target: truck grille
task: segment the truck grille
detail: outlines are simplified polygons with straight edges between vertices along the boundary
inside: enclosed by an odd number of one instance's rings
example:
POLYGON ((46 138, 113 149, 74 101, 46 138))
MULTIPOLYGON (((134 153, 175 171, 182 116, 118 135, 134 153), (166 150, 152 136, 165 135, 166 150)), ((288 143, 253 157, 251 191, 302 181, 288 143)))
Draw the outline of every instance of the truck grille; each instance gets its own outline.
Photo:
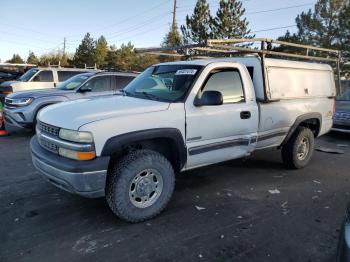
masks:
POLYGON ((42 138, 39 138, 39 143, 42 147, 51 152, 58 154, 59 150, 58 146, 42 138))
POLYGON ((42 134, 46 135, 48 136, 57 138, 59 135, 59 128, 42 122, 38 121, 37 125, 38 135, 38 140, 40 145, 47 150, 54 153, 58 154, 59 150, 58 146, 45 138, 46 137, 39 135, 42 134))
POLYGON ((42 122, 38 122, 38 127, 39 131, 45 134, 52 135, 50 136, 58 137, 59 135, 59 128, 54 126, 52 126, 42 122))

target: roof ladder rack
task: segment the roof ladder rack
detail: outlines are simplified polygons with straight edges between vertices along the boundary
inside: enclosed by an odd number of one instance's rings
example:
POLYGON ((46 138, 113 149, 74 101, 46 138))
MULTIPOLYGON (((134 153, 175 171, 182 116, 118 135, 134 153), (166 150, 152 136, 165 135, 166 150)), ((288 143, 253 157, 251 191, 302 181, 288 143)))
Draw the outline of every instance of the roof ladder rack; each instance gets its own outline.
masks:
POLYGON ((135 48, 135 52, 140 53, 147 53, 157 55, 166 56, 183 57, 188 59, 199 58, 224 57, 231 57, 240 55, 255 54, 261 57, 263 69, 264 67, 264 60, 267 56, 281 58, 285 58, 299 60, 308 60, 329 63, 335 63, 336 67, 339 92, 341 91, 340 76, 340 70, 341 52, 338 50, 323 48, 310 45, 305 45, 282 41, 265 38, 241 38, 239 39, 209 39, 203 44, 191 44, 174 47, 146 48, 135 48), (284 47, 293 51, 279 51, 284 47))

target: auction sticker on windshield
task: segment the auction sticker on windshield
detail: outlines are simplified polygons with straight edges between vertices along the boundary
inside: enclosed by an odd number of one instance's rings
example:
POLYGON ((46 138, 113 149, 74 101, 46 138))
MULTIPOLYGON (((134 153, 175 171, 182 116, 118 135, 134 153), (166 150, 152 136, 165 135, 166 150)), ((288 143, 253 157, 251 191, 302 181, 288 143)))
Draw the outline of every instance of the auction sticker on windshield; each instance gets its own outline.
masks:
POLYGON ((177 70, 175 74, 176 75, 195 75, 197 71, 196 69, 180 69, 182 70, 177 70))

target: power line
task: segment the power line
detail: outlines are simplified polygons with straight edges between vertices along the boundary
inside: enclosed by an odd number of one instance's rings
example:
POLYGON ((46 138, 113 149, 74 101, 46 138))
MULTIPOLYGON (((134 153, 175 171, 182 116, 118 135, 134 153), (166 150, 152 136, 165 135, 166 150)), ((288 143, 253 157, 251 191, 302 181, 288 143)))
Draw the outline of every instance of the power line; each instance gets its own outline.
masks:
MULTIPOLYGON (((0 30, 1 33, 15 36, 23 38, 28 38, 28 36, 23 36, 25 35, 18 34, 11 32, 4 31, 0 30)), ((55 42, 49 41, 42 39, 37 38, 35 37, 31 37, 31 39, 36 40, 41 42, 45 42, 51 44, 57 43, 55 42)))
POLYGON ((305 3, 307 4, 302 4, 298 5, 288 6, 279 8, 264 10, 257 11, 253 12, 249 12, 245 13, 246 15, 255 14, 271 12, 279 11, 284 10, 296 8, 301 7, 314 5, 314 3, 305 3))
POLYGON ((116 42, 120 42, 122 41, 131 39, 137 36, 145 34, 159 29, 161 27, 155 27, 157 28, 152 28, 146 31, 140 32, 142 33, 135 34, 131 36, 123 38, 117 40, 116 42))
POLYGON ((119 35, 131 32, 137 30, 146 26, 147 25, 154 23, 159 23, 159 20, 156 20, 159 18, 168 17, 169 13, 165 13, 165 14, 158 15, 147 20, 142 22, 143 23, 139 23, 127 28, 124 28, 123 30, 110 33, 105 36, 113 37, 116 35, 120 36, 119 35))
MULTIPOLYGON (((251 32, 251 33, 255 33, 262 32, 272 31, 276 30, 289 28, 296 27, 295 23, 294 25, 290 25, 278 27, 267 28, 263 29, 256 30, 251 32)), ((149 32, 154 31, 159 29, 159 27, 155 28, 153 28, 146 31, 140 32, 142 33, 135 34, 131 36, 120 39, 119 39, 115 42, 120 42, 124 40, 129 40, 135 37, 145 34, 149 32)))
MULTIPOLYGON (((194 8, 196 5, 196 3, 193 5, 194 4, 184 5, 178 7, 179 9, 191 7, 194 8)), ((214 6, 218 6, 219 4, 217 0, 213 0, 215 1, 210 1, 206 3, 209 5, 209 8, 211 4, 214 4, 214 6)), ((241 2, 245 2, 250 1, 252 0, 241 0, 241 2)))
POLYGON ((256 33, 261 32, 272 31, 276 30, 289 28, 296 27, 295 23, 294 25, 290 25, 286 26, 276 27, 265 29, 257 30, 255 31, 251 31, 251 33, 256 33))
MULTIPOLYGON (((266 10, 262 10, 250 12, 247 12, 243 15, 249 15, 254 14, 265 13, 279 11, 291 9, 301 7, 314 5, 316 3, 308 3, 304 4, 296 5, 282 7, 278 8, 270 9, 266 10)), ((186 10, 182 10, 178 12, 181 13, 187 12, 186 10)))
MULTIPOLYGON (((124 30, 114 32, 107 34, 104 35, 105 37, 109 39, 113 39, 122 35, 128 34, 135 31, 139 31, 138 30, 147 26, 150 24, 157 23, 159 23, 160 20, 159 19, 164 17, 168 17, 169 13, 165 14, 163 14, 159 16, 154 17, 143 22, 132 26, 127 28, 122 29, 124 30)), ((68 40, 69 43, 78 43, 82 40, 68 40)))
MULTIPOLYGON (((139 13, 135 14, 132 16, 126 18, 120 21, 103 27, 95 29, 94 31, 104 31, 105 29, 113 27, 117 25, 124 24, 124 23, 129 21, 135 19, 135 17, 139 17, 145 15, 143 14, 148 13, 152 11, 153 11, 160 6, 161 6, 168 3, 171 0, 167 0, 162 2, 161 3, 150 8, 146 10, 139 13)), ((74 35, 70 35, 67 37, 71 37, 78 36, 78 33, 74 35)), ((80 36, 80 33, 79 35, 80 36)))
POLYGON ((61 45, 63 44, 61 43, 52 48, 45 48, 42 46, 35 45, 22 42, 19 42, 11 40, 6 39, 2 39, 1 42, 5 42, 12 43, 16 45, 28 46, 32 48, 36 48, 38 52, 39 50, 42 51, 47 51, 51 50, 51 51, 56 49, 61 45))
POLYGON ((40 32, 32 29, 19 26, 11 25, 13 24, 8 24, 1 22, 0 24, 5 26, 14 28, 28 32, 29 31, 33 33, 40 34, 40 35, 44 35, 52 37, 53 35, 51 34, 40 32))

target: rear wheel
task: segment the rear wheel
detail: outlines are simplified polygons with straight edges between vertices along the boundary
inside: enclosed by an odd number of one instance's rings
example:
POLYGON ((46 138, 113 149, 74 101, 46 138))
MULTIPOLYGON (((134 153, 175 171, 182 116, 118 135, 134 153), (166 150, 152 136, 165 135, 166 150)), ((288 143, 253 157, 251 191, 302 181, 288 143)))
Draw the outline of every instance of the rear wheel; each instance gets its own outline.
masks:
POLYGON ((113 166, 110 172, 106 190, 106 197, 108 205, 115 214, 122 219, 129 222, 140 222, 151 218, 157 215, 165 208, 171 197, 174 189, 175 181, 173 168, 168 160, 162 155, 157 152, 149 150, 137 150, 125 156, 113 166))
POLYGON ((284 163, 290 168, 298 169, 306 166, 310 161, 312 157, 314 150, 314 135, 312 131, 308 128, 304 127, 298 127, 288 141, 282 148, 282 158, 284 163))

